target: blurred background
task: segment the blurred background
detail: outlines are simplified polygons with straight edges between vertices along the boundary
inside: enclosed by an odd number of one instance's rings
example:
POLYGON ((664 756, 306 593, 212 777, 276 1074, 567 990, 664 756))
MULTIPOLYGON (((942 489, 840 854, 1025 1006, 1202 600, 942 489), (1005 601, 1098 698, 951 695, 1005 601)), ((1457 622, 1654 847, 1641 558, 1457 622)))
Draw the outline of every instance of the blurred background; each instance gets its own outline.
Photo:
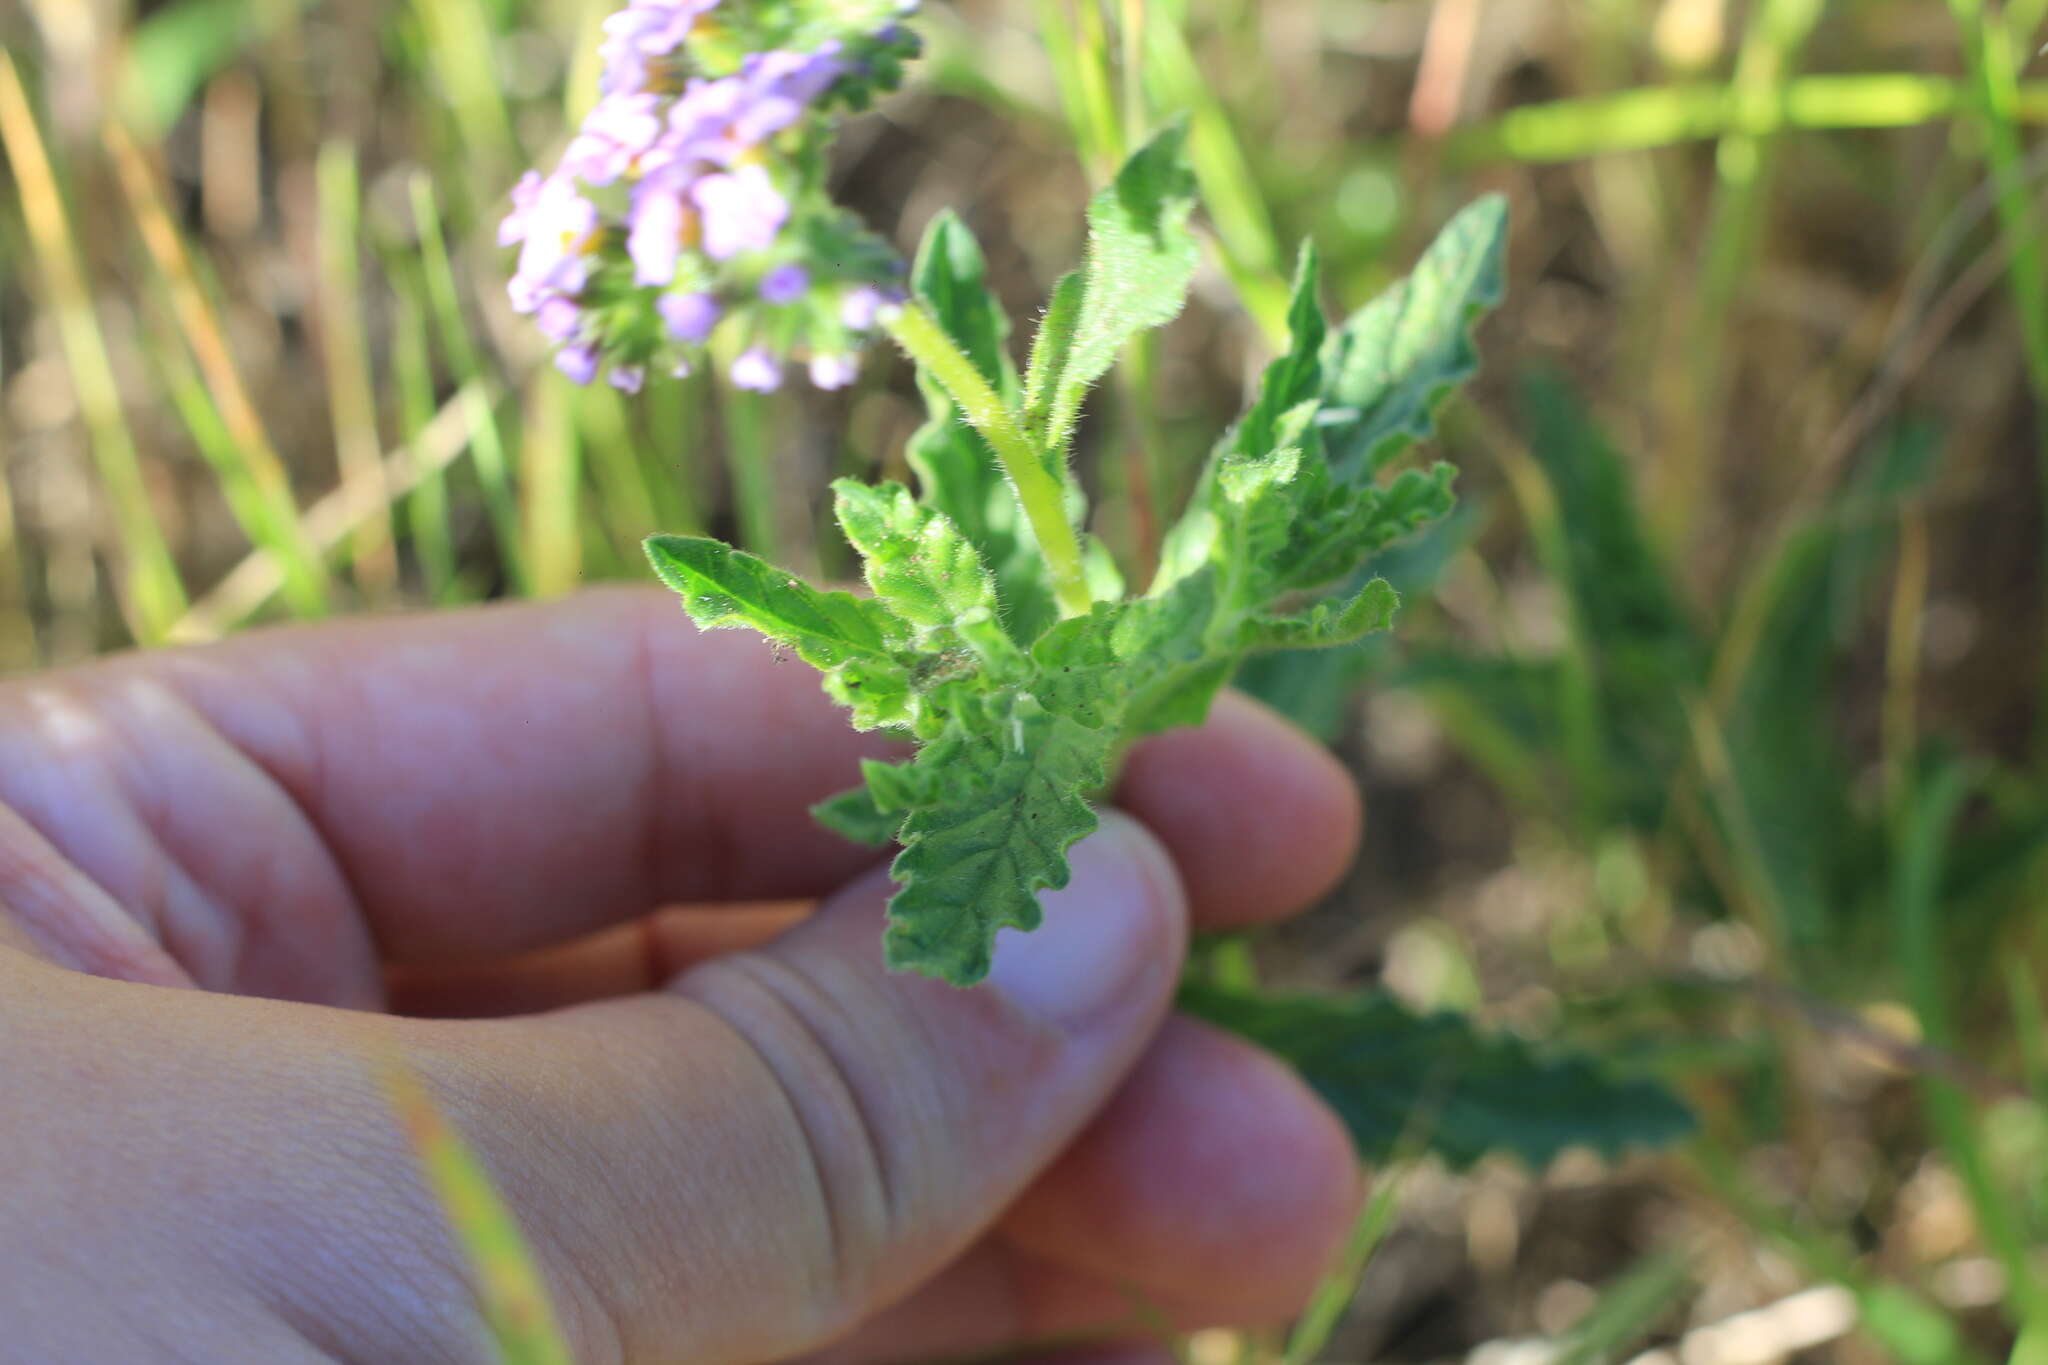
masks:
MULTIPOLYGON (((1028 319, 1079 246, 1082 203, 1141 127, 1189 111, 1211 247, 1194 306, 1093 404, 1081 448, 1099 527, 1138 574, 1274 342, 1296 242, 1316 237, 1343 310, 1387 283, 1465 200, 1498 189, 1514 202, 1509 303, 1482 329, 1483 379, 1443 413, 1442 453, 1463 467, 1461 513, 1381 564, 1409 598, 1395 637, 1339 652, 1258 660, 1247 684, 1337 745, 1368 795, 1368 856, 1328 906, 1255 945, 1266 979, 1311 988, 1369 982, 1543 1043, 1562 1039, 1673 1084, 1700 1116, 1698 1137, 1674 1153, 1386 1167, 1345 1268, 1293 1334, 1193 1338, 1190 1361, 1470 1361, 1473 1365, 2048 1361, 2048 957, 2048 635, 2041 606, 2048 565, 2048 242, 2040 228, 2048 81, 2029 81, 2048 0, 969 0, 925 6, 929 49, 903 94, 848 126, 837 165, 842 194, 908 251, 938 208, 956 207, 981 237, 1012 313, 1028 319)), ((830 476, 893 472, 922 411, 903 363, 878 353, 850 393, 737 396, 694 378, 631 398, 563 382, 505 302, 494 231, 517 173, 555 150, 593 94, 602 0, 0 0, 0 670, 53 666, 136 644, 204 640, 280 619, 561 592, 644 571, 636 543, 649 531, 714 532, 826 577, 851 567, 819 512, 830 476)))

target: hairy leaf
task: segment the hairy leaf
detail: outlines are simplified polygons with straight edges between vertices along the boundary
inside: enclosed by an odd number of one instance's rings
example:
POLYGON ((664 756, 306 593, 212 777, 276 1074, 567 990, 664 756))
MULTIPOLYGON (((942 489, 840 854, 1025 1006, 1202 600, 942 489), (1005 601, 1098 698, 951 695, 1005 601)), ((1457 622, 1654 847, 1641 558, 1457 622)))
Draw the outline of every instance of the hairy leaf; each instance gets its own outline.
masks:
POLYGON ((861 729, 909 722, 910 674, 902 654, 903 627, 882 604, 843 592, 819 590, 754 556, 707 538, 656 535, 645 543, 646 552, 660 580, 681 595, 689 615, 703 629, 751 627, 771 640, 790 647, 805 661, 825 673, 828 692, 854 711, 854 723, 861 729))
POLYGON ((869 787, 865 783, 812 806, 810 813, 819 824, 854 843, 870 847, 885 847, 892 842, 905 818, 902 812, 882 810, 869 787))
MULTIPOLYGON (((985 439, 968 424, 941 384, 920 374, 929 419, 910 439, 905 455, 917 475, 922 501, 950 518, 995 576, 1000 617, 1019 644, 1028 643, 1056 613, 1052 589, 1041 558, 985 439)), ((1006 349, 1009 322, 987 286, 985 259, 970 230, 951 212, 942 212, 928 229, 912 272, 912 287, 946 332, 1003 397, 1014 399, 1019 384, 1006 349)))
POLYGON ((1006 347, 1012 325, 986 282, 986 258, 971 231, 951 209, 942 209, 928 226, 912 270, 912 288, 928 306, 939 323, 1001 395, 1011 396, 1017 380, 1006 347))
POLYGON ((1130 157, 1112 183, 1096 194, 1090 203, 1088 255, 1080 305, 1074 316, 1071 341, 1048 348, 1059 369, 1045 378, 1052 395, 1043 431, 1055 437, 1071 428, 1089 388, 1113 367, 1124 346, 1139 333, 1172 320, 1182 308, 1200 257, 1199 243, 1187 226, 1195 201, 1195 180, 1185 158, 1186 124, 1178 122, 1170 125, 1130 157))
MULTIPOLYGON (((1099 605, 1088 616, 1069 618, 1052 627, 1032 649, 1038 672, 1033 695, 1049 710, 1091 727, 1120 726, 1134 733, 1150 732, 1130 714, 1156 708, 1165 692, 1195 680, 1197 672, 1216 658, 1209 633, 1216 611, 1213 576, 1206 572, 1179 583, 1166 595, 1099 605)), ((1226 649, 1234 663, 1233 641, 1226 649)))
POLYGON ((1070 271, 1057 282, 1033 342, 1024 385, 1024 419, 1027 430, 1042 444, 1050 446, 1050 422, 1057 382, 1067 366, 1088 284, 1081 271, 1070 271))
POLYGON ((1332 465, 1347 480, 1363 479, 1407 446, 1431 434, 1434 410, 1445 394, 1476 372, 1478 357, 1470 332, 1478 316, 1498 303, 1504 292, 1503 252, 1507 222, 1507 201, 1495 194, 1470 205, 1443 230, 1410 275, 1352 316, 1329 340, 1325 356, 1323 431, 1332 465))
POLYGON ((943 736, 923 748, 912 765, 928 803, 913 811, 898 835, 905 847, 891 867, 901 888, 890 904, 885 948, 888 964, 968 986, 986 977, 1000 928, 1034 929, 1042 919, 1036 892, 1065 886, 1069 873, 1065 850, 1096 827, 1096 818, 1085 797, 1106 782, 1105 763, 1115 736, 1046 710, 1028 697, 1012 694, 962 709, 943 736))
POLYGON ((1321 407, 1323 374, 1322 353, 1329 329, 1320 302, 1321 277, 1319 257, 1312 240, 1302 244, 1288 312, 1289 350, 1269 364, 1263 375, 1258 397, 1227 440, 1227 450, 1236 454, 1256 455, 1282 445, 1299 443, 1299 435, 1281 433, 1282 418, 1306 403, 1321 407))
POLYGON ((889 610, 914 629, 913 641, 925 654, 967 649, 997 678, 1015 676, 1022 656, 998 623, 994 580, 978 553, 947 516, 919 503, 903 485, 887 482, 872 486, 841 479, 834 484, 836 515, 849 541, 864 557, 866 581, 889 610))
POLYGON ((1695 1127, 1691 1115, 1664 1087, 1651 1080, 1615 1077, 1590 1057, 1568 1054, 1544 1056, 1516 1038, 1481 1033, 1465 1018, 1448 1014, 1419 1016, 1379 991, 1339 998, 1254 994, 1192 983, 1182 990, 1181 1008, 1248 1038, 1293 1065, 1345 1121, 1364 1159, 1385 1160, 1411 1131, 1454 1166, 1466 1166, 1493 1151, 1512 1153, 1540 1170, 1568 1147, 1585 1146, 1610 1156, 1632 1146, 1656 1147, 1681 1140, 1695 1127))
POLYGON ((1318 603, 1308 611, 1292 616, 1257 616, 1245 626, 1244 644, 1249 648, 1268 649, 1324 648, 1352 643, 1369 634, 1389 629, 1400 601, 1397 592, 1383 579, 1373 579, 1348 601, 1318 603))

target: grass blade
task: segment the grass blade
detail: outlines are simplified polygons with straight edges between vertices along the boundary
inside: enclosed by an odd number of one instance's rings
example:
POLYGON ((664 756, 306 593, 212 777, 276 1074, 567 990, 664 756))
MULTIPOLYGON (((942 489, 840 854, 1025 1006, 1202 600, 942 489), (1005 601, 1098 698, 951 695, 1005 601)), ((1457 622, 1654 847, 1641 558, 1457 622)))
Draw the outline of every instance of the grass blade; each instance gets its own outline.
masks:
POLYGON ((118 386, 56 177, 11 55, 0 48, 0 138, 16 180, 33 247, 58 326, 60 341, 88 429, 89 442, 121 541, 115 557, 122 562, 122 604, 131 631, 143 644, 160 641, 187 604, 183 584, 148 496, 139 454, 120 403, 118 386))
MULTIPOLYGON (((413 442, 386 455, 380 489, 366 493, 360 486, 344 484, 311 506, 299 531, 313 545, 330 548, 338 545, 368 518, 389 515, 383 489, 398 497, 409 491, 423 474, 444 469, 468 448, 476 410, 490 416, 491 400, 481 388, 466 388, 454 394, 413 442)), ((189 644, 216 639, 244 623, 281 589, 285 577, 276 557, 261 547, 244 560, 171 629, 170 639, 189 644)))
POLYGON ((317 550, 299 537, 299 514, 287 473, 243 382, 218 321, 195 272, 191 257, 167 210, 159 182, 124 127, 110 119, 102 130, 146 249, 165 288, 184 341, 191 350, 248 477, 261 494, 261 520, 249 528, 253 540, 274 555, 285 568, 287 599, 298 616, 320 616, 327 610, 329 578, 317 550))
MULTIPOLYGON (((404 440, 415 445, 435 415, 434 388, 426 301, 417 269, 399 265, 392 273, 396 306, 391 364, 404 440)), ((453 540, 446 477, 441 470, 422 471, 418 484, 406 500, 407 527, 428 596, 439 604, 461 600, 457 554, 453 540)))
POLYGON ((567 381, 549 374, 530 387, 524 436, 520 485, 524 555, 533 575, 532 590, 540 596, 558 596, 576 588, 582 573, 581 519, 578 439, 567 381))
MULTIPOLYGON (((1958 1046, 1946 984, 1939 922, 1944 861, 1955 821, 1975 782, 1975 773, 1959 761, 1936 768, 1898 810, 1894 835, 1892 890, 1896 953, 1927 1046, 1953 1052, 1958 1046)), ((1974 1114, 1964 1093, 1948 1078, 1927 1072, 1919 1078, 1923 1107, 1967 1195, 1981 1235, 2006 1272, 2006 1300, 2016 1322, 2033 1332, 2048 1326, 2048 1301, 2034 1275, 2027 1240, 2016 1220, 2013 1201, 1995 1187, 1974 1114)))
MULTIPOLYGON (((320 338, 332 424, 343 483, 359 485, 361 495, 390 499, 382 484, 381 445, 377 429, 377 407, 360 309, 359 224, 360 182, 352 145, 332 140, 321 147, 316 164, 318 195, 318 283, 320 338)), ((353 534, 351 555, 359 588, 371 601, 388 601, 397 590, 397 566, 388 517, 366 519, 353 534)))
MULTIPOLYGON (((480 358, 466 320, 432 178, 423 170, 413 175, 409 188, 427 292, 442 349, 458 385, 475 390, 484 379, 480 358)), ((506 446, 496 416, 487 404, 473 404, 468 414, 472 422, 470 440, 487 511, 496 537, 498 555, 515 589, 523 594, 533 590, 523 551, 522 524, 506 446)))
POLYGON ((1328 1343, 1355 1295, 1369 1263, 1391 1227, 1407 1172, 1405 1165, 1395 1164, 1383 1169, 1370 1200, 1361 1211, 1336 1267, 1327 1275, 1288 1338, 1282 1365, 1309 1365, 1328 1343))
POLYGON ((560 1328, 541 1273, 510 1209, 506 1206, 482 1164, 411 1072, 394 1063, 383 1075, 384 1089, 418 1158, 423 1175, 440 1204, 469 1263, 483 1317, 493 1337, 501 1365, 573 1365, 573 1357, 560 1328))

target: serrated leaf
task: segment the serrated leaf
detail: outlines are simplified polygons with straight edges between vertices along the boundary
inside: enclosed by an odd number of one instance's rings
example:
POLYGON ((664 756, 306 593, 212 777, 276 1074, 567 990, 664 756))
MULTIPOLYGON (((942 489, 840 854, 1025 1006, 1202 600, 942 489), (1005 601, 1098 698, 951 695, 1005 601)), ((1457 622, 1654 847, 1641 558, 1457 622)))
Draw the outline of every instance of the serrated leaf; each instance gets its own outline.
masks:
MULTIPOLYGON (((1350 713, 1350 704, 1364 680, 1388 666, 1392 641, 1378 635, 1337 649, 1291 650, 1256 654, 1240 668, 1234 684, 1283 714, 1308 733, 1329 744, 1338 738, 1350 713)), ((1354 581, 1382 575, 1404 596, 1429 592, 1436 585, 1455 554, 1469 543, 1481 518, 1469 503, 1409 541, 1375 554, 1354 581)))
POLYGON ((866 784, 841 793, 813 806, 810 813, 819 824, 852 842, 871 847, 885 847, 893 842, 905 817, 901 811, 887 811, 880 808, 866 784))
POLYGON ((1065 619, 1049 629, 1031 651, 1038 673, 1032 692, 1043 706, 1089 727, 1122 727, 1128 735, 1148 731, 1142 714, 1157 706, 1161 693, 1193 677, 1196 670, 1213 661, 1207 635, 1216 611, 1213 575, 1205 571, 1159 597, 1098 604, 1088 616, 1065 619))
POLYGON ((1435 408, 1449 391, 1475 373, 1479 359, 1470 332, 1478 317, 1499 302, 1504 292, 1503 252, 1507 223, 1507 200, 1495 194, 1473 203, 1446 226, 1409 275, 1356 313, 1329 339, 1324 358, 1324 411, 1320 420, 1331 463, 1342 477, 1354 481, 1368 476, 1402 450, 1432 433, 1435 408))
POLYGON ((1323 587, 1349 577, 1366 559, 1450 512, 1455 503, 1455 467, 1441 461, 1426 470, 1406 470, 1387 483, 1358 487, 1332 482, 1319 466, 1297 484, 1299 503, 1285 550, 1262 560, 1262 586, 1267 595, 1323 587))
POLYGON ((1256 455, 1279 446, 1299 444, 1299 435, 1281 431, 1282 418, 1308 404, 1307 413, 1312 416, 1322 403, 1322 351, 1329 331, 1320 301, 1321 278, 1319 256, 1311 239, 1301 247, 1288 315, 1289 349, 1266 368, 1256 400, 1226 440, 1226 451, 1242 455, 1256 455))
POLYGON ((1053 439, 1070 429, 1091 386, 1113 367, 1124 346, 1138 334, 1172 320, 1182 309, 1200 257, 1199 243, 1188 227, 1197 188, 1185 155, 1186 125, 1179 121, 1167 127, 1130 157, 1111 184, 1095 195, 1090 204, 1088 253, 1082 297, 1063 363, 1048 381, 1052 395, 1043 431, 1053 439))
POLYGON ((1295 616, 1257 616, 1244 626, 1244 646, 1255 649, 1317 649, 1348 644, 1390 627, 1399 604, 1399 596, 1385 579, 1373 579, 1345 603, 1324 601, 1295 616))
POLYGON ((913 642, 923 654, 940 654, 961 648, 972 652, 996 679, 1014 676, 1021 668, 1023 656, 998 623, 995 581, 980 556, 947 516, 918 502, 906 487, 892 482, 869 486, 850 479, 834 482, 835 513, 848 540, 863 557, 865 579, 888 610, 913 628, 913 642))
POLYGON ((1086 280, 1081 271, 1069 271, 1056 283, 1032 345, 1024 383, 1024 422, 1027 431, 1043 445, 1051 446, 1049 426, 1055 391, 1070 356, 1086 291, 1086 280))
POLYGON ((792 648, 800 658, 825 674, 827 692, 852 710, 858 728, 905 724, 910 720, 910 675, 900 651, 905 630, 882 604, 843 592, 820 590, 754 556, 707 538, 655 535, 644 546, 659 579, 682 596, 686 611, 702 629, 752 628, 770 640, 792 648))
POLYGON ((891 969, 914 970, 964 987, 987 976, 998 931, 1005 927, 1033 930, 1042 918, 1036 892, 1063 887, 1070 876, 1065 850, 1096 827, 1096 817, 1084 797, 1106 781, 1105 763, 1115 736, 1045 710, 1027 697, 1011 694, 960 711, 944 736, 922 750, 912 765, 928 783, 931 804, 913 812, 899 833, 905 848, 891 866, 901 888, 890 904, 885 956, 891 969))
POLYGON ((1251 1040, 1291 1064, 1344 1120, 1363 1158, 1371 1162, 1386 1159, 1411 1129, 1427 1139, 1426 1146, 1460 1168, 1492 1152, 1510 1152, 1540 1170, 1567 1148, 1583 1146, 1610 1156, 1630 1147, 1656 1147, 1682 1140, 1695 1128, 1691 1113, 1659 1083, 1645 1079, 1616 1077, 1588 1056, 1562 1053, 1543 1055, 1516 1038, 1481 1033, 1468 1019, 1452 1014, 1416 1015, 1382 992, 1370 992, 1339 998, 1253 994, 1193 983, 1182 988, 1180 1007, 1251 1040))

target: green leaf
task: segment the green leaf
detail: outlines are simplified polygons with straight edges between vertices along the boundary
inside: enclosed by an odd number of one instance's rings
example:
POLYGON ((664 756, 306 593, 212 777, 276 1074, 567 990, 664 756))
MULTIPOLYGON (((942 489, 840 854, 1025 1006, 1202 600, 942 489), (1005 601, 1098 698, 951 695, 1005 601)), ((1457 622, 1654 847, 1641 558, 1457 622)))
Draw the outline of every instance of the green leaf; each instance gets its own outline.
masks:
POLYGON ((1033 695, 1049 710, 1092 728, 1111 726, 1131 737, 1161 728, 1152 718, 1171 698, 1179 701, 1172 714, 1203 711, 1236 660, 1235 641, 1220 655, 1210 647, 1209 631, 1217 610, 1213 574, 1206 572, 1184 580, 1163 596, 1097 605, 1088 616, 1065 619, 1049 629, 1031 651, 1038 673, 1033 695), (1207 692, 1198 698, 1183 694, 1208 683, 1207 692), (1222 676, 1210 679, 1219 660, 1224 666, 1222 676))
POLYGON ((1006 348, 1011 324, 986 282, 986 258, 971 231, 951 209, 943 209, 931 220, 910 273, 913 289, 942 327, 1000 394, 1010 397, 1017 379, 1006 348))
POLYGON ((1069 361, 1086 291, 1086 279, 1080 271, 1070 271, 1057 282, 1033 342, 1024 385, 1024 421, 1027 431, 1042 444, 1051 447, 1050 419, 1056 386, 1069 361))
POLYGON ((1590 1057, 1569 1054, 1542 1056, 1518 1039, 1481 1033, 1463 1016, 1414 1014, 1382 992, 1335 998, 1254 994, 1193 983, 1182 987, 1181 1008, 1252 1040, 1294 1066, 1345 1121, 1364 1160, 1385 1160, 1411 1128, 1427 1139, 1427 1147, 1460 1168, 1494 1151, 1512 1153, 1539 1170, 1568 1147, 1584 1146, 1610 1156, 1632 1146, 1663 1146, 1688 1136, 1695 1126, 1691 1115, 1664 1087, 1650 1080, 1613 1077, 1590 1057))
POLYGON ((1050 346, 1053 358, 1065 351, 1056 375, 1045 374, 1051 398, 1043 430, 1049 443, 1058 444, 1072 425, 1089 388, 1112 368, 1125 345, 1138 334, 1172 320, 1181 310, 1200 258, 1199 243, 1187 225, 1195 203, 1196 183, 1185 156, 1186 124, 1176 121, 1131 156, 1112 183, 1094 196, 1088 213, 1090 232, 1082 296, 1069 344, 1050 346))
MULTIPOLYGON (((1367 678, 1385 672, 1393 656, 1392 641, 1382 634, 1334 649, 1290 650, 1254 654, 1241 668, 1233 684, 1277 710, 1307 732, 1329 744, 1339 737, 1351 713, 1351 702, 1367 678)), ((1438 522, 1412 540, 1376 553, 1353 581, 1382 575, 1404 597, 1431 592, 1455 555, 1469 544, 1481 520, 1476 508, 1469 503, 1456 514, 1438 522)))
POLYGON ((891 869, 901 888, 890 904, 885 956, 891 968, 917 971, 962 986, 985 978, 1000 928, 1035 929, 1042 918, 1036 891, 1063 887, 1070 876, 1065 851, 1097 825, 1085 796, 1106 782, 1105 763, 1115 736, 1045 710, 1028 697, 1011 694, 962 708, 942 737, 922 748, 912 766, 930 804, 913 811, 899 834, 904 847, 891 869))
POLYGON ((1279 446, 1299 443, 1299 436, 1281 433, 1283 417, 1307 403, 1319 408, 1322 398, 1322 352, 1329 330, 1320 302, 1320 261, 1312 239, 1302 244, 1288 314, 1290 349, 1271 363, 1263 374, 1259 396, 1227 440, 1228 452, 1254 456, 1279 446))
POLYGON ((773 641, 793 648, 800 658, 826 674, 827 692, 852 709, 858 728, 907 723, 910 718, 910 675, 899 653, 903 628, 882 604, 846 593, 822 591, 754 556, 707 538, 656 535, 644 543, 649 559, 661 580, 682 596, 689 615, 703 629, 750 627, 773 641))
POLYGON ((980 556, 949 518, 916 500, 908 489, 891 481, 872 486, 841 479, 834 484, 836 516, 849 541, 863 556, 866 581, 890 611, 913 628, 913 642, 923 654, 941 654, 963 648, 973 653, 995 678, 1011 677, 1021 669, 1022 655, 998 623, 995 581, 980 556))
POLYGON ((1504 292, 1503 252, 1507 225, 1507 200, 1495 194, 1470 205, 1443 230, 1410 275, 1352 316, 1329 340, 1325 355, 1323 432, 1332 465, 1348 481, 1361 479, 1433 430, 1433 412, 1444 396, 1477 371, 1478 356, 1469 332, 1479 316, 1499 302, 1504 292))
POLYGON ((882 810, 865 783, 812 806, 810 813, 818 823, 852 842, 871 847, 885 847, 893 842, 905 817, 902 812, 882 810))
POLYGON ((1248 648, 1269 649, 1327 648, 1356 642, 1369 634, 1390 629, 1400 597, 1385 579, 1372 579, 1351 599, 1340 604, 1328 601, 1319 603, 1304 613, 1286 617, 1260 616, 1246 624, 1244 642, 1248 648))
MULTIPOLYGON (((1019 644, 1028 643, 1057 613, 1051 585, 1040 555, 991 450, 936 381, 920 375, 929 420, 910 438, 905 455, 917 475, 921 501, 949 517, 995 575, 1000 617, 1019 644)), ((952 212, 942 212, 928 229, 912 272, 913 288, 940 325, 1002 396, 1014 402, 1018 382, 1006 348, 1010 324, 986 284, 986 262, 970 231, 952 212)))
POLYGON ((1427 470, 1406 470, 1390 482, 1359 487, 1331 483, 1323 469, 1316 465, 1299 485, 1297 515, 1285 548, 1262 561, 1260 582, 1267 595, 1322 587, 1349 577, 1366 559, 1450 512, 1455 504, 1455 467, 1441 461, 1427 470))

